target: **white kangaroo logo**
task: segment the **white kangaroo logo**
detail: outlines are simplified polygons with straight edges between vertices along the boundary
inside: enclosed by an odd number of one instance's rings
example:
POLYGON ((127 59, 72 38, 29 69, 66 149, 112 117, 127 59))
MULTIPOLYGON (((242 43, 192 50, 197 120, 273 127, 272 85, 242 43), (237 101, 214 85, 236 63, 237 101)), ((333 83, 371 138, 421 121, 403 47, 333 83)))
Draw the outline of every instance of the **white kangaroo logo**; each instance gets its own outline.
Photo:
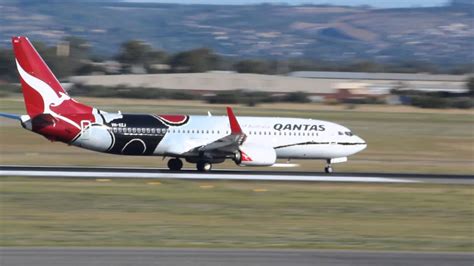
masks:
POLYGON ((16 64, 21 77, 28 85, 40 94, 43 99, 44 105, 44 113, 51 113, 50 105, 55 107, 60 105, 66 100, 72 99, 66 94, 62 92, 59 92, 60 96, 58 96, 56 92, 45 82, 31 75, 25 71, 17 61, 16 64))
POLYGON ((52 106, 55 107, 61 105, 64 101, 72 99, 68 95, 62 92, 59 92, 60 96, 58 96, 56 92, 45 82, 31 75, 24 70, 21 66, 17 60, 16 61, 17 67, 20 75, 25 82, 32 88, 40 94, 43 100, 44 106, 43 113, 47 113, 52 115, 57 118, 61 119, 78 128, 81 128, 78 124, 71 120, 52 111, 50 107, 52 106))

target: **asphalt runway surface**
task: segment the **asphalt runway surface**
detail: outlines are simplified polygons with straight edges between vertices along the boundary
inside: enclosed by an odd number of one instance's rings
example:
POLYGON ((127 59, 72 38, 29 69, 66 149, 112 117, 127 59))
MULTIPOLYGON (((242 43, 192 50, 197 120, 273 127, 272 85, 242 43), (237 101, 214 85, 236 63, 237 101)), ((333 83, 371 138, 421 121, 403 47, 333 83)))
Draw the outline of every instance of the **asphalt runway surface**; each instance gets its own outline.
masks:
POLYGON ((184 170, 177 172, 173 172, 166 169, 150 168, 91 167, 67 167, 45 166, 9 166, 5 165, 0 167, 0 176, 22 176, 45 177, 71 177, 94 178, 144 178, 167 179, 189 179, 244 180, 292 181, 346 182, 398 183, 434 183, 457 184, 474 184, 474 175, 443 175, 421 174, 374 173, 336 173, 328 174, 311 172, 285 171, 266 171, 244 170, 216 170, 206 173, 201 173, 194 170, 184 170))
POLYGON ((347 265, 356 266, 384 265, 389 266, 416 266, 443 266, 447 265, 458 266, 472 266, 474 262, 474 253, 432 253, 398 252, 354 251, 320 250, 278 250, 232 249, 194 249, 166 248, 162 249, 142 248, 2 248, 0 262, 1 266, 22 266, 26 265, 47 266, 67 265, 72 266, 86 265, 90 266, 103 265, 125 266, 131 265, 136 266, 155 265, 186 266, 190 265, 197 266, 201 265, 212 266, 235 266, 239 265, 254 266, 300 266, 315 265, 324 266, 328 265, 335 266, 343 266, 347 265))
POLYGON ((195 170, 187 169, 180 171, 169 171, 168 169, 150 168, 106 167, 67 167, 45 166, 6 166, 0 166, 0 176, 26 176, 49 177, 72 177, 95 178, 145 178, 168 179, 187 179, 246 180, 292 181, 309 181, 332 182, 368 182, 391 183, 415 183, 419 182, 426 183, 470 184, 474 184, 474 175, 443 175, 421 174, 374 173, 334 173, 330 174, 310 172, 292 171, 267 171, 245 170, 216 170, 206 173, 200 173, 195 170))

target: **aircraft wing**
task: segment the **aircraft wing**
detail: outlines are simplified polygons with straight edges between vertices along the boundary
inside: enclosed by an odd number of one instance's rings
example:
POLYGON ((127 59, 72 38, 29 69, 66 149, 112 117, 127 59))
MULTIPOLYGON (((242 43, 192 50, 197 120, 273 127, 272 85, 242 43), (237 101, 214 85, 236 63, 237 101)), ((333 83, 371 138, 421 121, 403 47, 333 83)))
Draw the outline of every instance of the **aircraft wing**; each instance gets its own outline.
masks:
POLYGON ((215 141, 205 145, 196 148, 191 151, 193 152, 204 153, 215 153, 213 152, 227 153, 231 154, 238 151, 240 145, 245 141, 247 136, 243 132, 231 108, 227 106, 227 115, 229 119, 229 123, 230 125, 231 131, 230 135, 228 135, 215 141))

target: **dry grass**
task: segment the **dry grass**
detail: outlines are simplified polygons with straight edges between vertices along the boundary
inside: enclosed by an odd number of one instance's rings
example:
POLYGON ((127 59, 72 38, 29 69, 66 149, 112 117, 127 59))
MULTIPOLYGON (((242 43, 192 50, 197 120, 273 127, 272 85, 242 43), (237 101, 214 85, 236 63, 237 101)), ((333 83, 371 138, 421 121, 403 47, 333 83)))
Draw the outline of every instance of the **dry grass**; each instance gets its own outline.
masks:
MULTIPOLYGON (((474 137, 473 132, 474 118, 468 110, 430 110, 414 109, 410 107, 360 106, 351 111, 342 106, 330 106, 315 104, 277 104, 254 107, 236 106, 236 112, 241 115, 306 117, 333 121, 347 126, 367 141, 369 146, 366 150, 350 158, 348 163, 335 165, 336 171, 403 172, 472 174, 474 170, 474 137)), ((151 167, 164 167, 166 162, 159 157, 128 157, 96 153, 57 143, 51 143, 40 136, 24 130, 14 121, 2 119, 0 126, 0 164, 8 164, 85 165, 151 167)), ((134 100, 91 98, 85 98, 80 100, 108 111, 114 111, 152 113, 181 113, 204 114, 209 110, 217 116, 225 113, 224 105, 210 105, 197 102, 161 100, 134 100)), ((0 100, 1 111, 6 112, 23 113, 23 104, 21 98, 4 98, 0 100)), ((302 166, 294 170, 322 171, 324 163, 319 161, 292 161, 302 166)), ((236 167, 233 163, 226 163, 215 168, 229 168, 236 167)), ((255 168, 265 170, 269 168, 255 168)))
POLYGON ((183 181, 164 180, 158 185, 151 185, 148 180, 112 180, 108 182, 98 182, 93 179, 11 178, 1 179, 1 246, 138 246, 163 247, 316 248, 447 251, 473 251, 472 210, 472 188, 461 185, 447 185, 406 184, 400 185, 364 184, 291 183, 279 182, 183 181))

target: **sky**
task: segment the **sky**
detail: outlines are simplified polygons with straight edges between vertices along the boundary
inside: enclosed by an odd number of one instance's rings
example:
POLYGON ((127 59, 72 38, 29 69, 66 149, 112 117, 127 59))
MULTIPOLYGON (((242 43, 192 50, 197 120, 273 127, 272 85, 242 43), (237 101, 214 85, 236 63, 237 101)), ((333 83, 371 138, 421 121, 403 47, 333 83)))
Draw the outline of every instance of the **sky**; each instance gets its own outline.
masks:
POLYGON ((320 4, 343 5, 369 5, 375 7, 382 8, 405 7, 416 7, 439 6, 444 5, 450 1, 448 0, 285 0, 222 0, 124 0, 130 2, 153 2, 168 3, 191 4, 256 4, 265 2, 266 3, 276 3, 299 4, 320 4))

